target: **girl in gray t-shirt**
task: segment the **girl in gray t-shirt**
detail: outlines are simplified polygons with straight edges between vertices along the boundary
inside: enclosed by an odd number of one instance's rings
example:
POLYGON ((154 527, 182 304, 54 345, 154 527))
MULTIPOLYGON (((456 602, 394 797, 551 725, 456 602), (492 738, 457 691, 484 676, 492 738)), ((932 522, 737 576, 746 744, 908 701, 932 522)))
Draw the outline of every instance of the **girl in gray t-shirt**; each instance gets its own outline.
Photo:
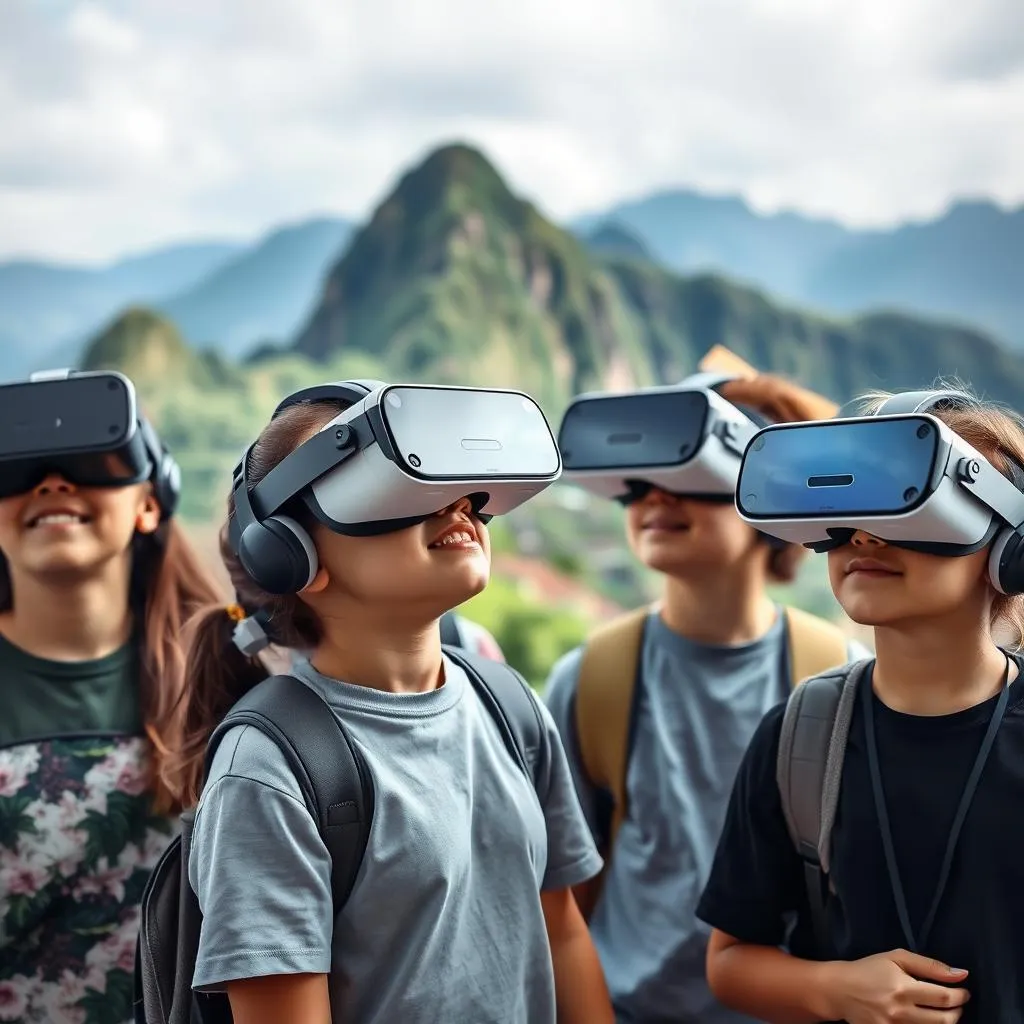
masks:
MULTIPOLYGON (((369 842, 350 897, 336 918, 332 908, 329 855, 280 748, 258 730, 242 724, 224 736, 199 800, 188 872, 204 916, 193 987, 227 992, 236 1024, 301 1021, 305 1024, 412 1024, 443 1021, 482 1024, 611 1024, 613 1017, 599 962, 570 890, 602 869, 579 806, 557 731, 545 707, 534 698, 543 724, 544 770, 536 789, 514 762, 495 723, 460 667, 442 655, 437 617, 484 588, 490 571, 487 530, 466 499, 415 525, 373 538, 341 536, 308 521, 320 568, 299 596, 273 597, 257 588, 225 543, 221 552, 247 614, 265 612, 267 637, 280 646, 311 652, 293 662, 294 685, 314 688, 343 722, 372 774, 375 802, 369 842)), ((194 628, 182 783, 196 797, 206 737, 230 706, 267 672, 231 644, 233 621, 223 608, 210 610, 194 628)), ((251 486, 340 411, 338 403, 316 402, 291 407, 274 419, 250 454, 247 473, 251 486)))

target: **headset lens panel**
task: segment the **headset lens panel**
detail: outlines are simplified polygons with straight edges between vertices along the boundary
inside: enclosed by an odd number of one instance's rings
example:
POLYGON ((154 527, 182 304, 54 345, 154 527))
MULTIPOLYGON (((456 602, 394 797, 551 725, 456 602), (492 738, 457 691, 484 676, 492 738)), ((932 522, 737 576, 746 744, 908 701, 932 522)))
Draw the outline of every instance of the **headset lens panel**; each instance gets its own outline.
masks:
POLYGON ((81 486, 121 485, 147 478, 151 467, 142 439, 135 429, 133 392, 120 376, 103 374, 54 380, 22 382, 0 386, 0 495, 7 496, 28 492, 50 473, 56 473, 81 486))
POLYGON ((579 401, 566 412, 558 435, 565 470, 590 471, 649 468, 682 465, 698 452, 704 437, 708 413, 708 399, 702 391, 653 391, 639 394, 613 395, 579 401))
POLYGON ((740 512, 751 519, 786 519, 844 517, 862 515, 893 515, 909 512, 928 496, 939 445, 939 434, 934 424, 919 416, 859 421, 789 425, 764 431, 753 440, 744 457, 737 488, 737 502, 740 512))
POLYGON ((436 387, 396 386, 387 388, 380 398, 380 410, 393 444, 407 472, 428 480, 471 480, 493 478, 545 479, 557 476, 561 468, 558 450, 545 416, 535 401, 522 393, 495 390, 436 387))

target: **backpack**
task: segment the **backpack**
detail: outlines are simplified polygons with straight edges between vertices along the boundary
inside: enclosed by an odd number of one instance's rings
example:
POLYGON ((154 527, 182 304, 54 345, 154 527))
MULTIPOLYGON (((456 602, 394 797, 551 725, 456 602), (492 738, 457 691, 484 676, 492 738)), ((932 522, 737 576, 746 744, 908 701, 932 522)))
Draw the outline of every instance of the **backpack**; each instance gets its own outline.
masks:
MULTIPOLYGON (((575 720, 577 744, 585 774, 601 796, 599 831, 606 863, 610 857, 617 833, 628 811, 626 782, 629 756, 634 738, 641 681, 643 640, 652 607, 645 606, 601 626, 587 641, 582 656, 575 700, 575 720)), ((793 687, 806 678, 848 661, 848 639, 838 626, 793 607, 783 609, 787 632, 788 667, 793 687)))
POLYGON ((826 886, 830 863, 830 842, 837 808, 846 748, 858 690, 863 673, 874 659, 866 658, 811 677, 791 693, 787 703, 780 732, 776 774, 783 812, 791 839, 804 864, 804 875, 815 936, 819 951, 823 953, 829 948, 825 908, 826 886))
MULTIPOLYGON (((290 676, 269 676, 240 699, 215 729, 206 750, 204 777, 208 777, 217 747, 227 730, 244 723, 260 729, 279 745, 300 784, 308 808, 332 857, 331 886, 335 917, 346 901, 357 876, 367 843, 374 807, 373 783, 367 765, 339 719, 315 690, 290 676)), ((199 903, 187 877, 195 808, 181 814, 181 829, 155 866, 142 895, 134 981, 134 1024, 230 1024, 233 1018, 226 993, 193 993, 192 984, 202 920, 199 903)), ((539 792, 547 743, 540 713, 524 679, 508 665, 445 646, 445 654, 465 671, 477 695, 498 726, 510 755, 539 792)))

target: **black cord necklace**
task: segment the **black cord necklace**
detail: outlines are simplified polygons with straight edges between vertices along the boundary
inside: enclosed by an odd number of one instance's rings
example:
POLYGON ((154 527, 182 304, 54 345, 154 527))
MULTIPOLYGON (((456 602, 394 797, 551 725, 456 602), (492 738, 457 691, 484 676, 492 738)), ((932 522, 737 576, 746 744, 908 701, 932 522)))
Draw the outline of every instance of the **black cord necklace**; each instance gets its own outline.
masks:
POLYGON ((959 835, 977 788, 980 777, 992 748, 1008 702, 1010 661, 1007 657, 1002 689, 989 722, 987 730, 964 789, 951 829, 942 863, 937 887, 918 939, 916 939, 911 924, 896 859, 879 766, 875 733, 873 699, 872 672, 865 672, 860 695, 864 713, 868 763, 873 793, 888 873, 897 911, 908 949, 919 954, 926 944, 947 884, 959 835))

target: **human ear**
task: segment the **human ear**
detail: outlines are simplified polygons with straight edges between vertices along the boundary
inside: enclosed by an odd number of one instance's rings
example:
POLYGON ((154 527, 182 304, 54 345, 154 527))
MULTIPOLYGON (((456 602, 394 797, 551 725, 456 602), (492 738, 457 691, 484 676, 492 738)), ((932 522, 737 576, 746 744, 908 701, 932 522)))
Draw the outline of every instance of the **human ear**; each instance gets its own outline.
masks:
POLYGON ((158 528, 161 518, 161 509, 154 495, 149 494, 143 499, 142 506, 137 513, 135 525, 136 532, 143 534, 151 534, 158 528))
POLYGON ((328 585, 330 581, 330 577, 326 568, 321 565, 310 583, 299 592, 302 593, 321 593, 328 585))

